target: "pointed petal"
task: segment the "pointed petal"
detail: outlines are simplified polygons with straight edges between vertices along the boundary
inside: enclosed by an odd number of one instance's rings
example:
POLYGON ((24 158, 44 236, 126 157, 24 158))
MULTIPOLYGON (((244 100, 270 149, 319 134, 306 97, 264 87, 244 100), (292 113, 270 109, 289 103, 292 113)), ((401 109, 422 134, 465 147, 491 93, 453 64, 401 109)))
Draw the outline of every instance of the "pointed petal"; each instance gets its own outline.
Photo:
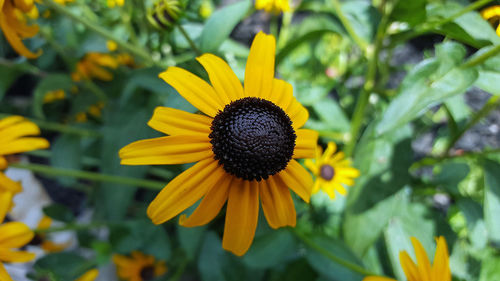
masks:
POLYGON ((223 239, 222 245, 224 249, 230 251, 236 255, 241 256, 247 252, 253 240, 258 220, 259 200, 258 196, 259 192, 259 187, 257 181, 238 180, 230 188, 226 216, 223 239))
POLYGON ((289 116, 293 123, 294 124, 292 124, 295 129, 301 128, 306 122, 308 120, 309 114, 306 108, 295 98, 293 98, 291 103, 289 106, 285 111, 289 116))
POLYGON ((35 258, 35 254, 24 251, 12 251, 8 249, 6 249, 0 248, 0 261, 8 262, 21 263, 30 261, 34 259, 35 258))
POLYGON ((31 122, 25 120, 20 122, 19 122, 1 130, 0 131, 2 135, 2 140, 1 138, 0 143, 6 144, 15 139, 25 136, 35 135, 39 135, 40 134, 40 130, 37 125, 31 122))
POLYGON ((281 171, 278 175, 284 183, 306 202, 309 202, 313 185, 313 181, 311 176, 297 161, 292 159, 285 170, 281 171))
POLYGON ((185 227, 191 227, 204 225, 211 221, 212 219, 216 217, 226 202, 228 197, 230 187, 232 183, 234 176, 226 175, 221 178, 210 190, 205 196, 202 200, 199 205, 192 214, 188 217, 185 215, 181 215, 179 222, 179 224, 185 227))
POLYGON ((19 222, 10 222, 0 225, 0 248, 19 248, 27 244, 33 239, 34 235, 33 231, 30 230, 28 226, 23 223, 19 222))
POLYGON ((210 129, 212 120, 211 118, 200 114, 194 114, 172 108, 164 107, 157 107, 154 112, 153 116, 148 123, 149 126, 156 130, 169 135, 199 135, 208 136, 211 131, 210 129))
POLYGON ((151 203, 148 208, 147 213, 155 224, 160 224, 174 217, 196 202, 212 188, 218 181, 222 177, 227 175, 225 171, 219 166, 217 161, 211 158, 200 161, 192 167, 182 173, 171 181, 156 197, 151 203))
POLYGON ((193 135, 189 136, 169 136, 157 138, 142 140, 134 142, 122 148, 119 152, 122 165, 160 165, 173 164, 192 163, 204 159, 213 157, 212 146, 208 136, 202 136, 193 135))
POLYGON ((250 52, 248 57, 245 72, 244 91, 246 97, 266 97, 270 95, 269 93, 272 89, 274 74, 275 52, 276 44, 274 36, 259 32, 255 37, 250 49, 250 52))
POLYGON ((401 266, 408 280, 409 281, 420 281, 419 277, 419 273, 417 267, 406 252, 402 251, 399 256, 401 266))
MULTIPOLYGON (((0 263, 0 280, 5 281, 13 281, 13 280, 10 276, 1 262, 0 263)), ((0 1, 4 1, 2 0, 0 0, 0 1)), ((0 7, 1 9, 1 4, 0 7)))
POLYGON ((21 116, 13 115, 15 116, 9 116, 4 118, 0 120, 0 131, 1 131, 6 128, 11 126, 13 124, 23 121, 25 118, 21 116))
POLYGON ((3 33, 7 40, 15 51, 19 54, 25 57, 30 59, 37 58, 41 53, 40 51, 36 54, 32 52, 28 49, 25 46, 22 42, 20 37, 19 36, 12 28, 7 22, 7 21, 5 17, 0 17, 0 26, 3 33))
POLYGON ((225 104, 223 104, 214 90, 210 85, 195 75, 183 69, 176 67, 170 67, 158 76, 174 88, 183 97, 190 103, 201 111, 209 116, 214 117, 218 112, 224 108, 225 104))
POLYGON ((317 142, 318 138, 318 134, 316 131, 305 129, 300 129, 296 131, 297 138, 293 158, 314 158, 316 154, 317 142))
POLYGON ((432 271, 432 280, 447 281, 451 281, 451 274, 449 264, 449 256, 446 242, 443 236, 440 236, 437 240, 437 246, 433 262, 432 271))
POLYGON ((285 111, 289 106, 294 98, 293 95, 293 88, 291 84, 285 81, 278 79, 273 79, 272 90, 268 96, 262 97, 272 102, 281 108, 285 111))
POLYGON ((4 146, 0 147, 0 155, 12 154, 25 152, 40 149, 44 149, 50 147, 49 142, 45 139, 41 138, 27 137, 14 140, 8 143, 8 146, 4 146))
POLYGON ((294 204, 288 188, 281 180, 279 177, 269 177, 269 179, 260 182, 259 185, 260 194, 262 202, 262 207, 266 218, 270 227, 274 228, 274 229, 285 226, 290 226, 294 227, 296 224, 296 214, 294 204))
POLYGON ((417 261, 417 267, 421 281, 430 281, 431 275, 431 269, 430 262, 426 253, 425 250, 421 244, 415 237, 411 237, 411 240, 414 248, 417 261))
POLYGON ((87 272, 77 279, 74 281, 94 281, 97 277, 99 273, 100 272, 96 269, 92 269, 88 271, 87 272))
POLYGON ((22 187, 20 183, 14 181, 7 177, 4 173, 0 172, 0 190, 2 190, 2 192, 10 192, 14 194, 18 193, 22 191, 22 187))
POLYGON ((209 76, 210 81, 213 87, 224 104, 228 104, 232 101, 243 98, 244 96, 243 88, 240 81, 230 67, 225 61, 218 57, 212 54, 204 54, 196 59, 203 65, 209 76))
POLYGON ((4 220, 7 213, 10 209, 12 205, 12 203, 13 193, 8 191, 1 191, 0 194, 0 222, 1 224, 4 220))

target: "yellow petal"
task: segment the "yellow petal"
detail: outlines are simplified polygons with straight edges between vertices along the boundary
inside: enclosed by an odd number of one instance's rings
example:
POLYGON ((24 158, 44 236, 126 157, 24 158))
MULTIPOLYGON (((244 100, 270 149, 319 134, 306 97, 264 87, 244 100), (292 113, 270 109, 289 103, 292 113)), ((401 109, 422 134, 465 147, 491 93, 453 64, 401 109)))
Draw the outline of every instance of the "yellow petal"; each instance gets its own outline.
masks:
MULTIPOLYGON (((327 148, 324 153, 321 157, 321 162, 330 162, 332 155, 336 152, 337 148, 337 147, 336 143, 332 142, 329 142, 327 146, 327 148)), ((333 162, 332 160, 331 162, 333 162)))
POLYGON ((279 177, 270 177, 270 178, 259 183, 260 196, 262 201, 262 207, 266 218, 270 227, 274 228, 274 229, 285 226, 290 226, 294 227, 296 224, 296 214, 292 198, 288 187, 283 183, 279 177))
POLYGON ((413 262, 407 253, 408 252, 402 251, 399 256, 400 262, 401 265, 406 276, 408 280, 409 281, 420 281, 419 277, 419 273, 417 267, 413 262))
POLYGON ((359 170, 356 169, 351 167, 335 167, 335 174, 344 177, 355 178, 359 177, 360 173, 359 170))
POLYGON ((299 103, 297 99, 294 96, 291 103, 285 111, 293 122, 292 126, 296 129, 301 128, 306 122, 308 120, 309 114, 307 110, 303 105, 299 103))
POLYGON ((22 121, 26 119, 25 118, 21 116, 13 115, 15 116, 9 116, 2 119, 0 119, 0 131, 1 131, 6 128, 9 127, 14 124, 22 121))
POLYGON ((174 88, 183 97, 190 103, 201 111, 209 116, 214 117, 219 111, 223 109, 225 105, 219 99, 214 89, 207 83, 195 75, 183 69, 176 67, 170 67, 158 76, 174 88))
POLYGON ((0 261, 7 262, 22 263, 30 261, 34 259, 35 258, 35 254, 24 251, 12 251, 8 249, 6 249, 0 248, 0 261))
POLYGON ((316 131, 305 129, 300 129, 296 131, 297 138, 293 158, 314 158, 315 156, 317 146, 318 134, 316 131))
MULTIPOLYGON (((14 281, 10 276, 6 270, 1 262, 0 263, 0 280, 5 281, 14 281)), ((1 7, 1 1, 3 1, 4 0, 0 0, 0 9, 1 7)))
POLYGON ((6 158, 2 156, 0 156, 0 170, 2 170, 6 169, 8 164, 6 158))
POLYGON ((4 173, 0 172, 0 191, 5 192, 10 192, 14 194, 18 193, 22 191, 22 187, 20 184, 20 183, 14 181, 7 177, 4 173))
POLYGON ((27 244, 33 239, 34 235, 33 231, 29 230, 31 229, 23 223, 19 222, 8 222, 0 226, 0 248, 19 248, 27 244))
POLYGON ((212 146, 208 136, 202 136, 193 135, 189 136, 169 136, 157 138, 142 140, 134 142, 122 148, 119 152, 122 165, 160 165, 173 164, 192 163, 204 159, 213 158, 212 146))
POLYGON ((169 135, 201 135, 208 136, 211 131, 210 129, 212 120, 211 118, 203 115, 189 113, 184 111, 166 107, 157 107, 154 112, 153 116, 148 123, 149 126, 156 130, 169 135))
POLYGON ((500 5, 496 5, 483 9, 481 12, 481 16, 485 19, 487 20, 497 16, 500 16, 500 5))
POLYGON ((94 281, 97 277, 99 273, 100 272, 96 269, 92 269, 88 271, 87 272, 77 279, 74 281, 94 281))
POLYGON ((21 39, 16 32, 12 28, 14 27, 9 26, 5 17, 0 17, 0 26, 7 40, 15 51, 19 54, 27 58, 32 59, 36 58, 41 54, 41 50, 36 54, 27 49, 22 42, 21 39))
POLYGON ((293 86, 285 81, 278 79, 273 79, 272 90, 269 96, 263 97, 263 98, 267 99, 275 104, 281 108, 285 111, 292 102, 293 98, 294 100, 293 93, 293 86))
POLYGON ((287 186, 291 189, 300 197, 306 202, 309 202, 312 188, 313 186, 313 181, 311 176, 297 161, 292 159, 284 170, 277 174, 287 186))
POLYGON ((244 91, 246 97, 268 97, 272 90, 274 75, 275 50, 276 45, 274 36, 259 32, 255 37, 250 49, 250 52, 248 57, 245 72, 244 91))
POLYGON ((40 134, 40 130, 37 125, 29 121, 24 120, 20 122, 19 122, 1 130, 2 138, 0 141, 0 143, 7 143, 12 140, 25 136, 35 135, 39 135, 40 134))
POLYGON ((148 216, 152 219, 153 223, 160 224, 172 218, 192 205, 196 202, 212 188, 218 181, 222 177, 227 175, 214 159, 210 158, 201 161, 179 175, 168 184, 156 197, 149 206, 147 212, 148 216))
POLYGON ((421 244, 415 237, 411 237, 411 239, 415 252, 415 253, 417 260, 417 267, 421 281, 430 281, 431 275, 431 269, 430 262, 426 253, 425 250, 421 244))
POLYGON ((4 220, 7 213, 10 209, 12 205, 12 200, 13 194, 12 192, 4 191, 0 191, 0 222, 1 224, 4 220))
POLYGON ((192 214, 187 218, 185 214, 180 217, 179 224, 186 227, 191 227, 204 225, 211 221, 214 217, 215 218, 222 208, 227 200, 231 184, 234 177, 229 175, 226 175, 221 178, 218 183, 215 184, 205 196, 202 200, 199 205, 192 214))
POLYGON ((449 256, 446 242, 443 236, 440 236, 437 240, 437 246, 433 262, 432 271, 432 281, 451 281, 451 274, 449 264, 449 256))
POLYGON ((25 152, 40 149, 44 149, 50 147, 49 143, 46 139, 33 137, 25 137, 18 139, 14 140, 8 143, 8 146, 4 146, 0 147, 0 155, 12 154, 25 152))
POLYGON ((210 81, 213 87, 217 93, 220 99, 223 104, 228 104, 232 101, 243 98, 244 96, 243 88, 239 80, 230 67, 225 61, 218 57, 214 55, 210 54, 204 54, 196 59, 203 65, 209 76, 210 81))
POLYGON ((259 199, 258 197, 259 191, 258 181, 249 181, 237 179, 237 181, 230 186, 229 194, 223 238, 222 247, 238 256, 242 256, 249 248, 253 240, 258 221, 259 199))

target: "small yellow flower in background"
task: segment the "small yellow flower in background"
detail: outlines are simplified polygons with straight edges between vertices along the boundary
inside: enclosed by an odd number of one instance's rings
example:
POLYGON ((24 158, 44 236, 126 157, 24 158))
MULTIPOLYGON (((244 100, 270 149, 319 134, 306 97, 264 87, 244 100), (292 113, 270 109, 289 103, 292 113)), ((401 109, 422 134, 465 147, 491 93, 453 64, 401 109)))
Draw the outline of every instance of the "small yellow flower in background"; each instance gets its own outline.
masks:
POLYGON ((481 12, 481 16, 485 19, 489 21, 493 26, 496 26, 496 32, 499 37, 500 35, 500 5, 496 5, 483 9, 481 12))
POLYGON ((161 224, 173 218, 203 197, 195 211, 187 218, 185 214, 180 217, 180 225, 188 227, 200 226, 212 221, 227 202, 226 216, 222 247, 240 256, 246 253, 252 243, 257 228, 260 201, 268 224, 273 228, 296 225, 296 210, 290 193, 291 189, 305 201, 309 203, 313 181, 311 175, 294 159, 314 157, 318 135, 315 131, 302 128, 309 116, 307 109, 301 105, 293 95, 293 85, 274 77, 276 41, 274 37, 260 32, 253 41, 246 65, 244 87, 226 62, 213 54, 205 54, 197 58, 207 72, 211 85, 193 74, 179 67, 169 68, 159 76, 174 88, 189 102, 206 115, 190 113, 168 107, 157 107, 148 125, 170 136, 138 141, 128 145, 120 150, 121 165, 155 165, 197 163, 168 183, 149 206, 147 212, 154 224, 161 224))
POLYGON ((107 49, 111 52, 112 52, 116 51, 118 46, 116 42, 111 40, 108 40, 106 43, 107 49))
POLYGON ((75 1, 73 0, 55 0, 53 1, 61 5, 66 5, 67 3, 71 3, 75 1))
POLYGON ((164 261, 156 261, 154 257, 149 255, 146 255, 137 251, 133 251, 130 257, 125 256, 121 255, 113 255, 113 261, 117 267, 117 273, 120 278, 124 280, 131 281, 142 281, 151 280, 164 274, 168 271, 164 261))
POLYGON ((71 76, 74 81, 89 80, 96 78, 100 80, 107 81, 111 81, 113 78, 113 74, 105 68, 117 69, 119 65, 119 63, 115 57, 109 54, 93 52, 84 56, 77 64, 75 72, 73 72, 71 76))
POLYGON ((2 221, 8 211, 12 206, 12 197, 22 190, 20 184, 9 179, 2 171, 7 168, 8 163, 4 156, 11 154, 21 153, 33 150, 48 148, 49 146, 49 142, 42 138, 29 136, 35 136, 40 134, 40 130, 37 125, 20 116, 11 116, 0 120, 0 221, 2 221))
MULTIPOLYGON (((452 281, 449 263, 449 256, 446 241, 443 236, 437 237, 437 246, 432 266, 427 255, 422 245, 416 238, 412 237, 411 239, 414 249, 417 261, 417 264, 414 263, 406 251, 402 251, 399 256, 400 262, 408 281, 452 281)), ((394 279, 375 276, 368 276, 363 279, 363 281, 397 281, 394 279)))
POLYGON ((14 281, 9 275, 3 265, 4 262, 11 263, 21 263, 30 261, 35 258, 35 254, 24 251, 18 251, 15 249, 21 248, 27 244, 33 239, 34 235, 33 231, 29 229, 29 227, 22 223, 18 222, 10 222, 2 224, 4 217, 0 217, 0 281, 14 281))
POLYGON ((123 6, 125 1, 123 0, 107 0, 107 6, 110 8, 114 8, 116 6, 123 6))
MULTIPOLYGON (((59 244, 53 242, 47 239, 46 235, 42 233, 38 233, 40 234, 36 234, 30 243, 30 245, 38 246, 48 253, 53 253, 60 252, 67 248, 69 245, 69 243, 65 243, 59 244)), ((40 221, 37 227, 37 229, 43 230, 46 229, 50 228, 52 224, 52 220, 50 217, 44 216, 43 216, 40 221)))
POLYGON ((206 19, 210 17, 210 16, 213 12, 213 5, 211 0, 203 0, 201 4, 199 9, 199 13, 202 18, 206 19))
POLYGON ((308 159, 305 162, 306 167, 317 177, 312 191, 313 194, 317 193, 320 189, 327 193, 332 200, 336 197, 335 191, 345 196, 347 191, 343 185, 350 186, 354 185, 354 179, 360 176, 359 171, 351 166, 350 160, 343 158, 345 157, 343 152, 336 152, 337 148, 336 144, 333 142, 329 142, 327 148, 323 154, 322 149, 319 145, 316 151, 316 156, 314 160, 308 159))
POLYGON ((290 11, 290 7, 289 0, 256 0, 255 4, 255 8, 259 10, 264 10, 268 13, 280 14, 282 12, 286 12, 290 11))
POLYGON ((86 112, 80 112, 76 114, 74 118, 75 120, 75 122, 79 123, 83 123, 88 121, 88 118, 86 112))
POLYGON ((30 59, 36 58, 41 55, 41 49, 36 53, 31 52, 22 42, 22 39, 34 37, 39 32, 39 25, 27 25, 27 17, 32 18, 38 18, 38 10, 32 0, 20 0, 12 1, 0 0, 0 27, 5 37, 15 51, 19 54, 30 59))
POLYGON ((100 272, 96 269, 92 269, 88 271, 87 272, 77 279, 74 281, 93 281, 98 277, 99 273, 100 272))
POLYGON ((98 118, 102 116, 102 109, 104 108, 104 104, 103 102, 99 102, 99 103, 92 105, 89 107, 88 112, 91 115, 98 118))
POLYGON ((64 100, 66 97, 65 91, 61 89, 57 89, 59 90, 50 91, 45 94, 43 101, 44 104, 51 103, 58 100, 64 100))

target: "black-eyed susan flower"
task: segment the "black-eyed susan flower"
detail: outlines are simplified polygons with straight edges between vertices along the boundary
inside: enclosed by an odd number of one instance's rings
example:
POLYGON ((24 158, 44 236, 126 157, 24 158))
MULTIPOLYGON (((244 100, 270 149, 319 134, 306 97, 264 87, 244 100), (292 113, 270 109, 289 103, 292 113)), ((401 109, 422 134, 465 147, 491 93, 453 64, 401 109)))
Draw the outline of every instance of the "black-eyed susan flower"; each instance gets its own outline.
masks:
POLYGON ((117 273, 120 278, 124 280, 131 281, 144 281, 151 280, 164 274, 168 271, 164 261, 157 261, 153 256, 147 255, 137 251, 132 252, 130 257, 125 256, 121 255, 114 255, 113 260, 117 267, 117 273))
POLYGON ((120 150, 123 165, 155 165, 188 163, 197 162, 194 166, 179 175, 164 188, 150 205, 147 212, 153 223, 160 224, 171 219, 203 197, 200 204, 190 217, 181 216, 179 224, 190 227, 204 225, 213 219, 227 202, 227 206, 223 242, 223 248, 242 256, 252 244, 257 224, 260 198, 265 217, 272 228, 296 225, 296 214, 289 188, 305 201, 309 202, 313 181, 311 176, 294 158, 314 158, 318 134, 314 131, 301 128, 309 117, 307 110, 294 98, 292 85, 274 77, 275 37, 260 32, 254 39, 246 66, 244 88, 227 63, 213 54, 206 54, 196 58, 208 72, 211 85, 186 70, 176 67, 169 68, 159 76, 173 87, 187 100, 205 114, 193 114, 170 108, 158 107, 148 125, 170 136, 134 142, 120 150))
MULTIPOLYGON (((48 253, 54 253, 62 251, 68 247, 70 243, 57 243, 50 241, 46 234, 42 233, 37 233, 31 241, 30 240, 30 245, 38 246, 48 253)), ((40 220, 36 229, 43 230, 50 228, 53 222, 51 218, 47 216, 43 216, 40 220)))
POLYGON ((114 69, 118 68, 119 64, 118 60, 112 55, 103 53, 92 52, 87 54, 77 63, 75 72, 72 73, 71 76, 74 81, 89 80, 96 78, 103 81, 111 81, 113 78, 113 74, 107 69, 114 69))
POLYGON ((279 14, 282 12, 286 12, 290 11, 290 5, 289 0, 256 0, 255 3, 255 8, 259 10, 264 10, 268 13, 279 14))
POLYGON ((81 276, 77 279, 74 281, 93 281, 98 277, 99 273, 100 272, 96 269, 92 269, 86 272, 81 276))
POLYGON ((6 155, 19 153, 39 149, 43 149, 49 147, 48 141, 42 138, 29 136, 35 136, 40 134, 40 129, 33 123, 20 116, 12 116, 0 120, 0 220, 3 220, 7 212, 12 206, 12 198, 14 195, 22 190, 20 184, 9 179, 2 171, 7 168, 7 161, 5 157, 6 155))
POLYGON ((38 10, 33 0, 0 0, 0 27, 5 37, 15 51, 19 54, 30 59, 38 57, 41 54, 41 50, 36 53, 31 52, 22 42, 22 39, 34 37, 38 33, 39 29, 38 25, 27 25, 27 18, 36 18, 38 15, 38 10))
POLYGON ((481 12, 481 16, 485 19, 489 21, 493 26, 496 26, 496 32, 499 37, 500 35, 500 5, 496 5, 483 9, 481 12))
POLYGON ((327 148, 323 154, 322 149, 319 145, 316 151, 316 156, 314 160, 308 159, 305 162, 306 167, 315 175, 316 179, 312 192, 314 194, 321 190, 328 194, 331 199, 334 199, 336 190, 340 195, 346 195, 346 190, 344 186, 350 186, 354 185, 354 179, 360 175, 359 171, 351 166, 350 160, 346 159, 343 152, 337 152, 337 145, 333 142, 329 142, 327 148))
POLYGON ((0 280, 5 281, 14 281, 9 275, 3 265, 4 262, 15 263, 21 263, 30 261, 35 258, 35 254, 24 251, 18 251, 15 249, 21 248, 32 240, 34 233, 25 224, 18 222, 10 222, 2 224, 4 218, 0 217, 0 280))
MULTIPOLYGON (((451 274, 449 266, 449 256, 445 238, 441 236, 437 240, 437 246, 432 266, 425 251, 425 250, 419 241, 413 237, 411 239, 414 249, 417 261, 417 264, 414 263, 406 251, 402 251, 399 256, 401 265, 408 281, 451 281, 451 274)), ((363 281, 397 281, 394 279, 375 276, 368 276, 363 279, 363 281)))

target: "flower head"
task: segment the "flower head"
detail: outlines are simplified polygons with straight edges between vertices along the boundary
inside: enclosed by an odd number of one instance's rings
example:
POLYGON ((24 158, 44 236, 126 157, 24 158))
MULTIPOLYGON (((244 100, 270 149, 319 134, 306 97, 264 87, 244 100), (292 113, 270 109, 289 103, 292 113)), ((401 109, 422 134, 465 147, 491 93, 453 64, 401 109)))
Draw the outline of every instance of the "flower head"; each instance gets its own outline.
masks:
POLYGON ((346 195, 346 188, 342 185, 350 186, 354 185, 354 178, 357 178, 360 174, 358 170, 352 167, 350 162, 348 159, 344 159, 344 152, 339 152, 335 153, 337 149, 336 143, 329 142, 327 148, 323 154, 322 152, 322 148, 318 147, 315 160, 307 159, 305 163, 306 167, 317 177, 312 191, 313 194, 317 193, 320 189, 327 193, 331 199, 335 199, 335 190, 342 195, 346 195))
POLYGON ((500 35, 500 5, 496 5, 483 9, 481 12, 481 16, 485 19, 489 21, 492 25, 496 26, 496 32, 499 37, 500 35))
MULTIPOLYGON (((437 246, 432 266, 422 245, 416 238, 412 237, 411 239, 415 252, 417 261, 416 265, 406 251, 402 251, 399 256, 401 265, 408 281, 451 281, 451 274, 449 266, 449 257, 445 238, 441 236, 437 238, 437 246)), ((363 279, 363 281, 397 281, 390 278, 374 276, 368 276, 363 279)))
POLYGON ((256 0, 255 4, 255 8, 259 10, 264 10, 268 13, 280 14, 282 12, 286 12, 290 11, 290 7, 289 0, 256 0))
POLYGON ((275 37, 260 32, 254 39, 246 66, 244 87, 226 62, 210 53, 197 58, 209 74, 211 85, 186 70, 176 67, 169 68, 159 76, 173 87, 187 100, 205 114, 193 114, 170 108, 158 107, 148 125, 170 136, 134 142, 120 150, 123 165, 132 165, 197 163, 170 182, 158 195, 148 208, 148 215, 155 224, 160 224, 173 218, 203 197, 197 208, 189 217, 181 216, 179 224, 190 227, 204 225, 213 219, 227 202, 226 216, 223 240, 223 248, 237 255, 243 255, 252 243, 257 225, 260 199, 265 217, 272 228, 296 225, 295 209, 289 188, 305 201, 309 201, 313 182, 311 176, 294 158, 314 158, 318 134, 314 131, 301 128, 308 119, 308 111, 294 98, 292 86, 285 81, 274 78, 275 37))
POLYGON ((38 15, 38 11, 33 0, 18 0, 14 1, 10 0, 0 0, 0 27, 5 37, 15 51, 24 57, 32 59, 38 57, 41 53, 41 49, 36 53, 31 52, 22 42, 22 39, 34 37, 38 33, 39 29, 38 25, 27 25, 27 17, 36 18, 38 15))
POLYGON ((125 280, 130 281, 144 281, 151 280, 164 274, 168 271, 164 261, 156 261, 154 257, 149 255, 145 255, 142 253, 137 251, 133 251, 130 257, 125 256, 121 255, 114 255, 113 260, 117 267, 117 273, 119 277, 125 280))
POLYGON ((105 81, 111 81, 113 78, 113 74, 105 68, 117 69, 119 65, 118 60, 112 55, 103 53, 91 52, 84 56, 77 64, 75 72, 72 73, 72 78, 74 81, 89 80, 95 78, 105 81))
MULTIPOLYGON (((63 243, 59 244, 49 240, 45 233, 39 233, 34 236, 34 237, 30 243, 30 245, 38 246, 44 250, 46 252, 50 253, 54 253, 62 251, 68 247, 70 243, 63 243)), ((37 229, 43 230, 44 229, 48 229, 52 225, 52 221, 51 217, 43 216, 39 222, 37 229)))

